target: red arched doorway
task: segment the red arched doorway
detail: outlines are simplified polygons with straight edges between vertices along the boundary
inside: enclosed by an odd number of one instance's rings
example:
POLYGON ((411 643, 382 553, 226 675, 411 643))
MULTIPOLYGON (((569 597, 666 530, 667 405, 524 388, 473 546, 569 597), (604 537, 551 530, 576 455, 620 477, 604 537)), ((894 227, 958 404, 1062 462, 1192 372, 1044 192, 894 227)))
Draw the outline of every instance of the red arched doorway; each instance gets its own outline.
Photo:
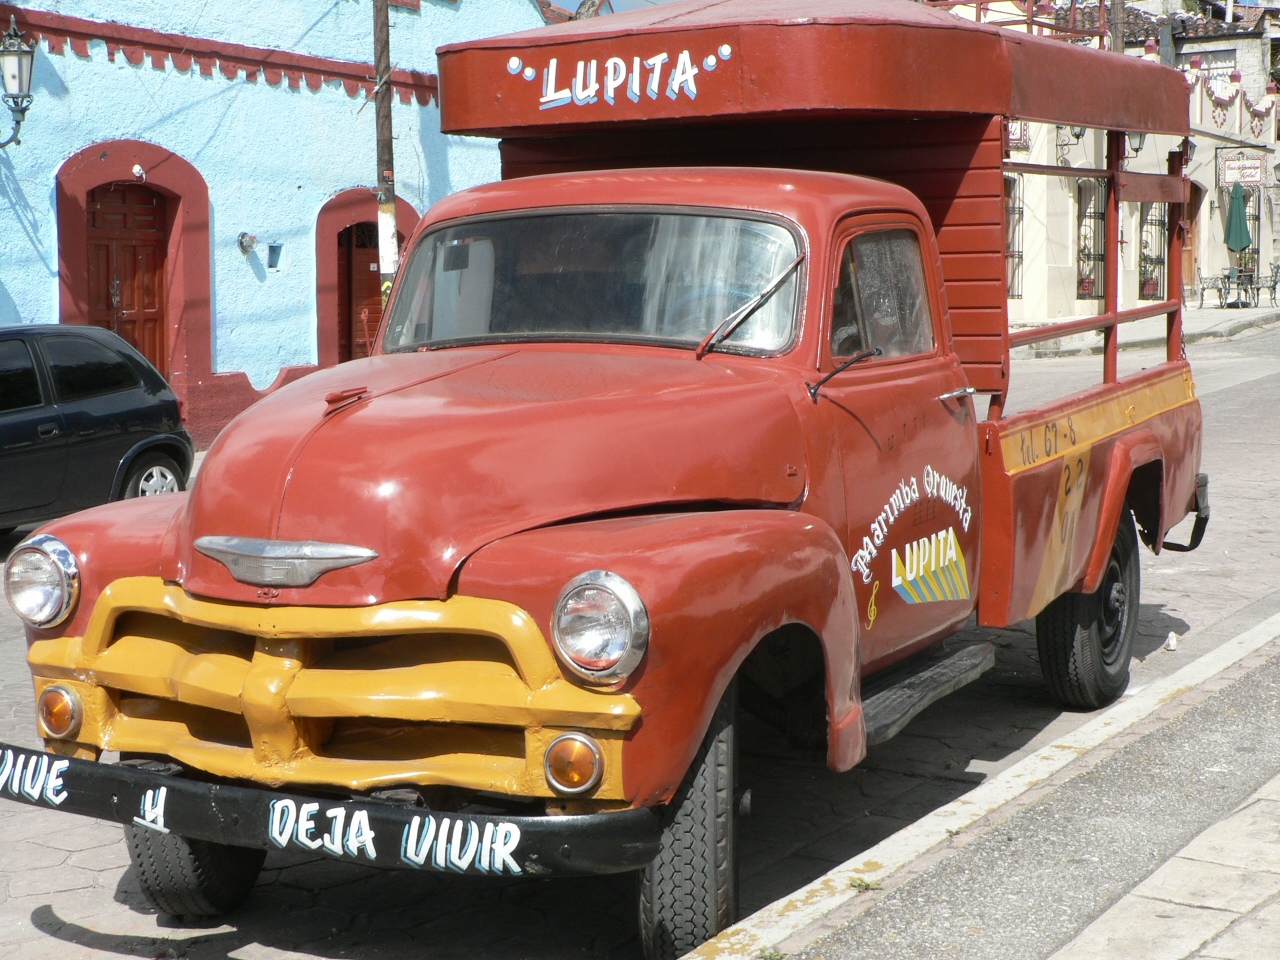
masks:
MULTIPOLYGON (((157 365, 181 398, 187 401, 188 418, 197 426, 231 418, 206 409, 205 397, 195 396, 212 378, 211 285, 208 187, 196 168, 180 156, 156 144, 123 140, 99 143, 78 152, 64 162, 56 176, 60 303, 60 320, 64 323, 100 323, 110 303, 112 279, 120 275, 102 269, 102 250, 96 250, 97 265, 90 259, 91 245, 107 240, 112 225, 106 217, 95 227, 92 197, 121 186, 143 188, 156 200, 163 199, 163 207, 152 208, 158 222, 147 224, 144 217, 135 216, 132 228, 149 237, 133 236, 135 242, 155 236, 163 238, 155 263, 156 286, 150 289, 159 299, 158 322, 152 324, 157 338, 156 353, 164 362, 157 365), (97 269, 103 274, 94 282, 89 275, 97 269)), ((120 276, 122 306, 125 298, 125 278, 120 276)))
POLYGON ((164 282, 169 229, 166 196, 142 184, 118 182, 92 188, 86 198, 86 226, 88 246, 88 322, 112 330, 128 341, 161 371, 169 371, 166 336, 164 282))
MULTIPOLYGON (((340 231, 337 239, 338 309, 337 325, 338 345, 338 363, 369 356, 382 314, 381 281, 376 221, 360 221, 340 231)), ((404 234, 398 233, 398 243, 403 248, 404 234)))
MULTIPOLYGON (((377 217, 376 192, 369 188, 354 188, 339 194, 324 204, 317 218, 316 249, 317 281, 317 348, 319 365, 326 366, 367 355, 381 316, 380 276, 377 271, 376 221, 377 217)), ((412 234, 421 217, 407 201, 397 197, 397 227, 402 242, 412 234)))

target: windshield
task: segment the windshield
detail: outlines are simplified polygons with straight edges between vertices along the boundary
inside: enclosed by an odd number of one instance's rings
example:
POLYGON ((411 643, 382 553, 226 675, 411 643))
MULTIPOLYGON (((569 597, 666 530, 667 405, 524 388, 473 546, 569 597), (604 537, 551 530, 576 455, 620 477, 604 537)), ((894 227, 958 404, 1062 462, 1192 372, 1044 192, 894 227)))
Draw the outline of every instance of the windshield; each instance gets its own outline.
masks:
MULTIPOLYGON (((449 342, 506 339, 643 339, 695 346, 736 310, 762 292, 798 255, 796 239, 788 229, 775 223, 724 216, 636 212, 538 215, 473 222, 424 235, 409 257, 384 335, 384 350, 394 352, 449 342)), ((786 346, 792 338, 799 270, 794 272, 718 349, 774 352, 786 346)))

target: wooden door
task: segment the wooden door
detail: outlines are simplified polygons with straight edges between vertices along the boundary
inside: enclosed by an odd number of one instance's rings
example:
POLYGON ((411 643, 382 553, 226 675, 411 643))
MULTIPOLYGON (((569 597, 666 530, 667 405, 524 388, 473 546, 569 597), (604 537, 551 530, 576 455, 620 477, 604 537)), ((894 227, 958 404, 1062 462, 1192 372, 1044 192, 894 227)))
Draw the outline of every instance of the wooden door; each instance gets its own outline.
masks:
MULTIPOLYGON (((382 314, 381 282, 379 268, 377 225, 373 222, 360 222, 342 231, 338 239, 338 261, 339 281, 338 304, 339 328, 338 334, 339 362, 370 356, 382 314)), ((403 245, 403 236, 398 234, 398 243, 403 245)))
POLYGON ((1188 291, 1187 298, 1197 295, 1203 279, 1199 275, 1199 218, 1200 206, 1203 200, 1204 190, 1194 183, 1191 184, 1190 201, 1184 209, 1189 226, 1184 235, 1183 255, 1183 286, 1188 291))
POLYGON ((166 198, 161 194, 141 184, 113 183, 93 189, 87 199, 89 305, 89 322, 114 331, 137 349, 163 374, 168 375, 164 307, 165 258, 168 242, 166 198))

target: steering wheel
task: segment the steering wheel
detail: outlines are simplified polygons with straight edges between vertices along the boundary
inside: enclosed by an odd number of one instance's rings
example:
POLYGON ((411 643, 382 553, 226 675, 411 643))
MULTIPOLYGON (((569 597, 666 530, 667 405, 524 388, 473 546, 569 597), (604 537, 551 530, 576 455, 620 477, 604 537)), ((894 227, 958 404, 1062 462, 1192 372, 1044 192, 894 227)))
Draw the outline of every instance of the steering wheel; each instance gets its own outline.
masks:
POLYGON ((850 324, 833 330, 831 349, 832 357, 852 356, 861 351, 863 341, 861 329, 855 324, 850 324))

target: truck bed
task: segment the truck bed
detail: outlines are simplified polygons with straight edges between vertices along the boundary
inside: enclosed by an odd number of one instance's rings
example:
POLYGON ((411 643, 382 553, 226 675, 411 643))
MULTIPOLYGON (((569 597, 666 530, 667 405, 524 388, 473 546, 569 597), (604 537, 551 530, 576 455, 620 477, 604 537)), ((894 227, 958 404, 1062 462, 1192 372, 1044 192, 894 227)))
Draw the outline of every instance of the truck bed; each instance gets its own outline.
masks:
POLYGON ((1099 563, 1098 544, 1110 544, 1125 502, 1132 508, 1143 539, 1158 552, 1165 533, 1194 506, 1201 414, 1189 365, 1185 360, 1160 364, 1110 383, 1100 384, 1043 405, 982 425, 984 534, 978 615, 981 625, 1004 626, 1029 618, 1065 590, 1095 588, 1090 581, 1099 563))

